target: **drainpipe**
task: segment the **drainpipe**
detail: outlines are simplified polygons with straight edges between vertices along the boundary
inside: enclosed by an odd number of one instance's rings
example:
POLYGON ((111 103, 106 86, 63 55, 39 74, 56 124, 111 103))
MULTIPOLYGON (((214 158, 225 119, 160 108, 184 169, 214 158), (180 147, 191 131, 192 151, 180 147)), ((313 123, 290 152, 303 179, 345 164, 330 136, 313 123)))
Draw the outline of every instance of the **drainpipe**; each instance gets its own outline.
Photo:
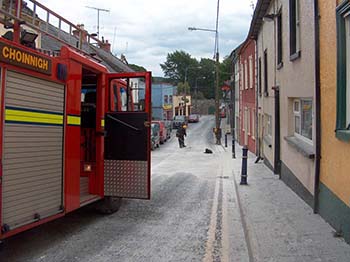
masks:
POLYGON ((318 0, 314 0, 314 8, 315 40, 315 108, 315 120, 316 118, 315 125, 316 144, 315 151, 315 169, 314 192, 314 199, 313 212, 316 214, 319 210, 319 195, 320 173, 321 146, 321 101, 320 78, 320 49, 319 26, 319 9, 318 0))

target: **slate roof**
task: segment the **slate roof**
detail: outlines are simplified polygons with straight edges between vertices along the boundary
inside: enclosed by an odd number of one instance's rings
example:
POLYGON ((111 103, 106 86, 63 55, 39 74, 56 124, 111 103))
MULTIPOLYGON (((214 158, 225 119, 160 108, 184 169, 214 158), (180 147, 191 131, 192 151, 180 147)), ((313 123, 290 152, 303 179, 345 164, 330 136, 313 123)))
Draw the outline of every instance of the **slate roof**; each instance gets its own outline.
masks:
MULTIPOLYGON (((106 67, 109 72, 135 72, 129 66, 124 63, 118 58, 111 53, 91 44, 84 42, 82 48, 83 51, 89 54, 95 54, 93 57, 106 67)), ((46 50, 55 51, 60 51, 61 47, 65 44, 43 33, 42 32, 41 43, 41 48, 46 50)), ((79 39, 76 37, 65 32, 61 31, 59 38, 70 44, 74 46, 78 46, 79 39)), ((59 29, 49 24, 48 31, 49 33, 58 36, 59 29)), ((42 23, 42 27, 46 27, 46 23, 42 23)))

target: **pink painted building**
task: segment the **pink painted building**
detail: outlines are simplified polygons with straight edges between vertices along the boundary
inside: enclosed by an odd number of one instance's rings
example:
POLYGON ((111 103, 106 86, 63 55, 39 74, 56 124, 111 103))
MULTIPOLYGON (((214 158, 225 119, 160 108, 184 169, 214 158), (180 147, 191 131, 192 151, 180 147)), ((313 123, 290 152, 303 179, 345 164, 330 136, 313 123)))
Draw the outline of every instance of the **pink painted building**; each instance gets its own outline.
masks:
POLYGON ((243 44, 239 52, 240 70, 240 79, 239 83, 240 91, 239 109, 240 121, 240 133, 241 137, 240 142, 241 146, 246 145, 251 152, 256 153, 256 141, 257 137, 256 128, 256 45, 255 40, 251 39, 247 39, 243 44))

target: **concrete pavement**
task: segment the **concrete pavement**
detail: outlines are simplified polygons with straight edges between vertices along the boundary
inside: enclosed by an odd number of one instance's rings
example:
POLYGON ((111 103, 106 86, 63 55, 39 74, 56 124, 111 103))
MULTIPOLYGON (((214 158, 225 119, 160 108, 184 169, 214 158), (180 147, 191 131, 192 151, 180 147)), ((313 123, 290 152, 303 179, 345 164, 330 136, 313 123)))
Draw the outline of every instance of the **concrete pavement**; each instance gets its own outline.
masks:
POLYGON ((241 224, 245 234, 245 243, 247 254, 242 260, 231 259, 231 261, 246 261, 247 255, 250 261, 286 262, 319 261, 335 261, 343 262, 350 261, 350 246, 341 238, 334 237, 334 229, 317 214, 313 214, 313 210, 288 187, 269 169, 262 163, 254 164, 255 156, 250 153, 248 161, 248 186, 239 186, 241 169, 241 158, 242 146, 236 145, 236 151, 237 158, 233 161, 231 151, 231 142, 223 157, 225 164, 226 173, 230 172, 233 176, 235 185, 234 191, 240 208, 241 224))

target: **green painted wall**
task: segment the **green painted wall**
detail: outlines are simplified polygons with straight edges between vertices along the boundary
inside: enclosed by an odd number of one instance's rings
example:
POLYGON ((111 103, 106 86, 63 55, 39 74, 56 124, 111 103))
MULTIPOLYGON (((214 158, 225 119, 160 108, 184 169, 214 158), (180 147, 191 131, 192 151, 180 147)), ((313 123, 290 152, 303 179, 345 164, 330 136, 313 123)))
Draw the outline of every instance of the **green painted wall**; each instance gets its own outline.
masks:
POLYGON ((321 183, 320 185, 319 202, 319 214, 328 222, 339 232, 341 232, 344 237, 346 242, 350 244, 350 208, 335 195, 331 190, 321 183))

